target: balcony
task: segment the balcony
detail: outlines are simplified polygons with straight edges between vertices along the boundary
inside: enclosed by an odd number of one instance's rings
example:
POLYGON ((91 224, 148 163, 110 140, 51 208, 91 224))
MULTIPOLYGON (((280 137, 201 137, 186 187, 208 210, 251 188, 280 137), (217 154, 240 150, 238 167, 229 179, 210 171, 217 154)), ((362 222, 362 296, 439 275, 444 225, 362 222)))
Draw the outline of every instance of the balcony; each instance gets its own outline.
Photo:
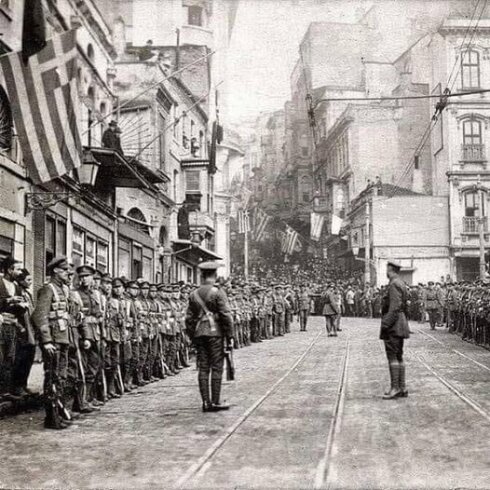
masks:
MULTIPOLYGON (((463 217, 463 233, 468 234, 479 234, 479 224, 480 218, 476 217, 463 217)), ((485 233, 488 232, 488 217, 483 217, 483 229, 485 233)))
POLYGON ((213 218, 206 213, 199 211, 191 211, 189 214, 189 226, 191 230, 195 229, 202 230, 214 230, 214 222, 213 218))
POLYGON ((194 25, 185 25, 181 27, 181 44, 185 45, 189 45, 206 46, 210 49, 213 49, 213 35, 212 31, 203 27, 198 26, 194 25))
POLYGON ((482 163, 487 161, 485 151, 485 145, 481 144, 462 144, 461 147, 461 162, 473 162, 482 163))

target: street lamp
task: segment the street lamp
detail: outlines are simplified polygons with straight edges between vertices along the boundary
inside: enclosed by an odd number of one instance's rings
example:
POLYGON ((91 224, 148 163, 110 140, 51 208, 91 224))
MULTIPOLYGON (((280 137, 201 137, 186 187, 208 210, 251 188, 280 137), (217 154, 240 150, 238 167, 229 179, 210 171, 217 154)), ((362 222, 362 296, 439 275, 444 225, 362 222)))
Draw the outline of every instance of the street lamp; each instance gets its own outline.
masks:
POLYGON ((78 169, 78 173, 80 184, 95 187, 95 183, 100 165, 100 164, 95 158, 90 150, 84 150, 83 159, 83 163, 78 169))

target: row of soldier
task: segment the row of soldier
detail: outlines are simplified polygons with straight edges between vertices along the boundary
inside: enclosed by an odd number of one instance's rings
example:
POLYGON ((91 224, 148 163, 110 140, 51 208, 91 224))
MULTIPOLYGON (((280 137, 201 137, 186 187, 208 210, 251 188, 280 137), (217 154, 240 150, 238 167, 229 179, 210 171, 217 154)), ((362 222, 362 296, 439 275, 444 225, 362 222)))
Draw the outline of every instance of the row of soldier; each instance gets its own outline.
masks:
MULTIPOLYGON (((78 415, 96 411, 111 398, 118 398, 137 387, 176 374, 182 369, 189 366, 189 356, 192 346, 185 329, 185 317, 189 293, 194 289, 186 284, 157 285, 142 281, 127 281, 96 272, 90 265, 83 265, 74 270, 65 257, 57 257, 48 264, 49 282, 39 290, 35 307, 31 298, 29 306, 21 295, 19 283, 21 264, 10 258, 4 268, 4 276, 0 285, 0 313, 3 324, 0 328, 0 366, 3 374, 15 372, 14 365, 22 365, 25 356, 3 355, 10 349, 5 339, 20 339, 21 332, 27 332, 31 348, 38 342, 41 348, 44 370, 45 427, 59 429, 67 428, 78 415)), ((230 308, 233 316, 235 345, 241 347, 289 333, 294 313, 299 313, 301 330, 305 330, 312 300, 304 286, 299 293, 286 285, 253 286, 227 283, 222 286, 228 294, 230 308)), ((4 384, 13 396, 26 394, 31 361, 19 387, 13 375, 4 384)))

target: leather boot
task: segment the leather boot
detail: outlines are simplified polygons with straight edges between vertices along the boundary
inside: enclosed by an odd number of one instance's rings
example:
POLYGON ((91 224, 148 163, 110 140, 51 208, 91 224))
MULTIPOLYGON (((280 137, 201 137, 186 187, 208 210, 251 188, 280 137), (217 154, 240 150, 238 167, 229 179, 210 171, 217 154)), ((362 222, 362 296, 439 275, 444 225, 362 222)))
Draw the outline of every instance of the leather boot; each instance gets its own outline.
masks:
POLYGON ((229 406, 220 404, 220 397, 222 380, 221 376, 219 377, 212 377, 211 383, 212 403, 213 411, 217 411, 228 410, 229 406))
POLYGON ((400 397, 408 397, 408 390, 406 389, 405 370, 405 366, 404 362, 400 362, 402 363, 399 363, 399 379, 400 397))
POLYGON ((398 362, 396 363, 390 363, 389 366, 390 371, 391 387, 390 391, 383 395, 383 399, 389 400, 394 399, 399 397, 401 392, 399 385, 399 379, 400 371, 398 362))
POLYGON ((212 405, 210 400, 209 379, 208 373, 202 373, 200 372, 198 376, 199 389, 203 403, 202 408, 203 412, 208 412, 212 411, 211 408, 212 405))

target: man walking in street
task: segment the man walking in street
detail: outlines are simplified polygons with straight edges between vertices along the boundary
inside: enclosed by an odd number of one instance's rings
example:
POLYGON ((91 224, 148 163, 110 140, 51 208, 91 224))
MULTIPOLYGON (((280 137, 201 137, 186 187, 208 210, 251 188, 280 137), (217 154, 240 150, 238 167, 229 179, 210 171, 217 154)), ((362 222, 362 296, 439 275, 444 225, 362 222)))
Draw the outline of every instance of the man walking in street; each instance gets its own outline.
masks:
POLYGON ((233 322, 227 298, 223 289, 216 286, 217 276, 217 270, 221 264, 214 262, 203 262, 198 266, 202 272, 202 286, 190 295, 186 316, 186 324, 188 332, 197 349, 198 380, 202 403, 202 412, 214 412, 228 409, 229 407, 220 403, 221 386, 225 355, 225 349, 233 349, 233 322), (211 377, 211 398, 209 387, 210 375, 211 377))
POLYGON ((340 313, 334 293, 334 285, 330 283, 327 289, 323 296, 324 305, 323 308, 323 316, 325 317, 326 327, 327 332, 328 336, 337 336, 336 325, 336 318, 340 313))
POLYGON ((409 338, 409 329, 408 322, 406 318, 407 300, 408 293, 405 284, 398 275, 401 267, 398 263, 391 261, 387 265, 387 275, 390 281, 384 297, 383 298, 380 338, 384 341, 386 353, 389 365, 391 388, 383 397, 385 399, 392 399, 409 396, 405 384, 405 366, 403 356, 404 339, 409 338))
POLYGON ((298 300, 300 331, 306 331, 308 322, 309 314, 310 316, 311 306, 312 300, 310 295, 306 288, 306 284, 301 284, 300 289, 298 300))

